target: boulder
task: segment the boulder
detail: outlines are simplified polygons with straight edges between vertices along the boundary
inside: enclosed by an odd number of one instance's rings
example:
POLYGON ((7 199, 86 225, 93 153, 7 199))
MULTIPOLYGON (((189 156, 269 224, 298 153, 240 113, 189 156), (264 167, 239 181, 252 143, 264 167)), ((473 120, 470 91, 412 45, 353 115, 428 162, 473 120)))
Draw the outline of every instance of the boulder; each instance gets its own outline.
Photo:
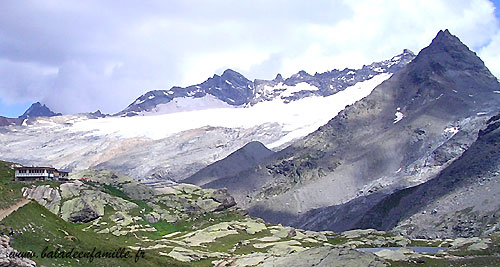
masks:
POLYGON ((228 193, 227 189, 223 188, 224 189, 219 189, 215 190, 210 193, 210 198, 216 201, 221 204, 221 205, 218 210, 223 210, 232 207, 236 205, 236 203, 233 197, 228 193))
POLYGON ((35 262, 27 258, 15 257, 9 257, 10 253, 15 253, 19 252, 11 247, 10 246, 10 239, 8 236, 4 235, 0 235, 0 266, 24 267, 32 267, 37 266, 35 262))
POLYGON ((22 188, 23 196, 29 199, 33 199, 41 205, 45 207, 53 213, 58 214, 60 206, 61 200, 61 196, 59 192, 56 188, 53 188, 49 185, 45 185, 41 186, 34 187, 29 188, 22 188))

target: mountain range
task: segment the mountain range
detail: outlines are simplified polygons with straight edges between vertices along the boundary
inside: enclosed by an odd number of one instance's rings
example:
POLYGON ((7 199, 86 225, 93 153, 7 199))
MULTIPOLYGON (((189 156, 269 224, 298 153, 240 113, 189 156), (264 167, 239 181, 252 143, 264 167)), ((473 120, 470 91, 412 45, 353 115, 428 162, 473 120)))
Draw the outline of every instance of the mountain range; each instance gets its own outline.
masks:
MULTIPOLYGON (((476 155, 490 166, 494 165, 490 158, 496 156, 491 148, 498 120, 494 119, 500 103, 500 84, 476 54, 446 29, 439 32, 428 46, 415 55, 409 49, 390 59, 354 69, 335 70, 311 75, 303 71, 284 79, 279 73, 274 80, 250 80, 230 69, 197 85, 146 92, 122 111, 110 116, 98 112, 72 115, 63 115, 52 112, 44 105, 36 103, 17 119, 1 118, 0 139, 5 145, 0 150, 1 158, 27 164, 49 165, 76 170, 90 168, 115 170, 136 178, 145 184, 163 183, 172 180, 195 184, 207 188, 227 188, 240 207, 269 222, 295 226, 308 229, 341 231, 359 228, 395 229, 417 237, 469 236, 491 231, 490 223, 469 225, 465 230, 462 221, 453 221, 463 204, 449 205, 446 212, 430 207, 445 198, 456 197, 457 192, 482 191, 471 187, 475 183, 463 177, 461 185, 450 185, 450 173, 482 177, 481 183, 495 188, 490 176, 495 170, 484 167, 488 175, 467 165, 476 162, 471 155, 476 155), (430 214, 450 219, 439 232, 430 222, 430 214), (430 228, 422 228, 415 220, 425 221, 430 228), (414 199, 422 203, 417 207, 411 207, 414 199), (26 148, 36 153, 24 153, 26 148)), ((492 204, 491 210, 477 210, 463 217, 478 216, 495 217, 497 204, 492 204)), ((480 204, 474 201, 472 208, 480 204)))
MULTIPOLYGON (((414 59, 401 70, 375 88, 370 95, 347 107, 326 124, 310 134, 271 156, 267 160, 239 173, 221 176, 202 186, 209 188, 226 187, 241 206, 249 209, 250 214, 270 222, 292 225, 308 229, 341 231, 359 228, 373 228, 389 230, 397 225, 406 232, 418 235, 425 232, 411 227, 425 227, 432 219, 427 216, 421 225, 412 223, 411 218, 448 194, 454 194, 450 174, 465 173, 474 176, 492 178, 482 173, 496 168, 490 152, 478 153, 481 139, 487 129, 494 129, 498 119, 489 118, 497 113, 500 102, 500 84, 474 52, 470 51, 461 41, 447 31, 440 31, 428 47, 424 48, 414 59), (473 160, 470 154, 488 158, 473 160), (473 165, 478 161, 487 166, 473 165)), ((486 233, 486 224, 475 227, 470 226, 467 231, 427 231, 424 235, 432 237, 486 233)), ((476 212, 478 206, 483 205, 478 202, 464 207, 460 201, 449 208, 454 212, 462 212, 465 207, 474 209, 476 216, 496 216, 495 212, 476 212)), ((464 174, 465 185, 456 186, 467 192, 472 182, 464 174)), ((499 203, 490 203, 488 207, 494 211, 500 207, 499 203)), ((450 219, 457 215, 448 211, 443 215, 450 219)), ((451 228, 457 226, 451 223, 445 226, 451 228)), ((485 151, 495 151, 486 146, 485 151)), ((494 192, 486 197, 491 200, 494 192)), ((424 214, 437 214, 431 211, 424 214)))
POLYGON ((0 118, 1 142, 9 145, 0 148, 0 155, 5 159, 29 165, 49 165, 65 169, 107 168, 115 170, 140 179, 166 180, 180 180, 188 177, 207 165, 223 158, 249 142, 258 141, 275 151, 312 132, 325 123, 345 107, 368 95, 374 87, 400 69, 415 57, 409 49, 390 59, 364 66, 360 69, 333 70, 320 74, 310 75, 302 71, 286 79, 279 75, 273 80, 256 80, 252 82, 235 71, 227 70, 220 76, 216 75, 201 84, 185 88, 175 87, 169 90, 150 91, 137 99, 124 110, 112 116, 98 112, 67 115, 56 114, 40 103, 33 104, 21 118, 0 118), (34 149, 35 153, 24 153, 25 149, 34 149), (39 136, 35 140, 29 136, 39 136))
POLYGON ((405 49, 402 53, 388 60, 373 63, 360 69, 354 69, 334 70, 311 75, 304 71, 300 71, 285 80, 279 73, 274 80, 263 80, 257 79, 252 82, 239 73, 229 69, 225 70, 221 76, 215 75, 202 83, 184 88, 174 87, 168 90, 158 90, 150 91, 138 98, 125 109, 115 115, 124 116, 133 116, 153 111, 157 113, 166 108, 167 104, 178 98, 200 98, 211 96, 228 105, 235 106, 252 105, 264 101, 270 101, 277 98, 283 101, 288 102, 311 96, 330 96, 349 87, 383 73, 395 73, 416 56, 409 50, 405 49))

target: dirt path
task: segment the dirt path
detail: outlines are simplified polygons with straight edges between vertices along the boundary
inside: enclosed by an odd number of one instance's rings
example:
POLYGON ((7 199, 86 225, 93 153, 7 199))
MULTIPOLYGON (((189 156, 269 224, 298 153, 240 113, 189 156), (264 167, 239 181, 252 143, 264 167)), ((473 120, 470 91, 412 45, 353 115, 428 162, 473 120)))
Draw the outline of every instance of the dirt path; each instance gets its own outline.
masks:
POLYGON ((14 205, 6 209, 0 210, 0 221, 2 220, 9 215, 30 202, 32 200, 24 199, 14 205))

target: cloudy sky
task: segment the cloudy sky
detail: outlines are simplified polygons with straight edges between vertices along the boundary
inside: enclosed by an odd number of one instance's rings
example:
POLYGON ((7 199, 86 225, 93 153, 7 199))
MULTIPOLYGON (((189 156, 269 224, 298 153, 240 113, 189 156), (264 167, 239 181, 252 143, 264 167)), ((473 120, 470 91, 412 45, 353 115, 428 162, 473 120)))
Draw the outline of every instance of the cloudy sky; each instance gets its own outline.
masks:
POLYGON ((153 89, 167 89, 175 85, 186 86, 202 82, 215 73, 220 74, 228 67, 240 72, 250 79, 271 79, 278 73, 288 76, 301 70, 311 73, 346 67, 357 68, 372 62, 390 58, 408 48, 415 52, 427 46, 440 29, 447 28, 480 56, 495 75, 500 78, 500 26, 499 1, 477 0, 372 0, 368 1, 344 0, 313 1, 295 0, 241 0, 237 1, 217 0, 154 1, 50 0, 36 1, 2 0, 0 6, 0 115, 18 117, 32 102, 41 101, 57 112, 70 113, 93 111, 99 109, 109 114, 120 111, 142 94, 153 89))

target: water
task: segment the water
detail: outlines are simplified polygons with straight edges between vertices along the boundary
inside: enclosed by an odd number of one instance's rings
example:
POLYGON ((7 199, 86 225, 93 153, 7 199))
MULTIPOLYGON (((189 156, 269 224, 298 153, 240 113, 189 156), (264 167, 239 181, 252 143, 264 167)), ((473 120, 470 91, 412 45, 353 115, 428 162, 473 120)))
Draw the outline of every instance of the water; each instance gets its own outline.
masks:
MULTIPOLYGON (((441 247, 423 247, 417 246, 415 247, 404 247, 411 250, 412 250, 417 253, 421 253, 434 254, 438 253, 441 250, 445 250, 449 248, 441 247)), ((357 248, 357 250, 365 252, 368 252, 375 253, 385 249, 392 250, 398 250, 402 248, 403 247, 380 247, 378 248, 357 248)))

